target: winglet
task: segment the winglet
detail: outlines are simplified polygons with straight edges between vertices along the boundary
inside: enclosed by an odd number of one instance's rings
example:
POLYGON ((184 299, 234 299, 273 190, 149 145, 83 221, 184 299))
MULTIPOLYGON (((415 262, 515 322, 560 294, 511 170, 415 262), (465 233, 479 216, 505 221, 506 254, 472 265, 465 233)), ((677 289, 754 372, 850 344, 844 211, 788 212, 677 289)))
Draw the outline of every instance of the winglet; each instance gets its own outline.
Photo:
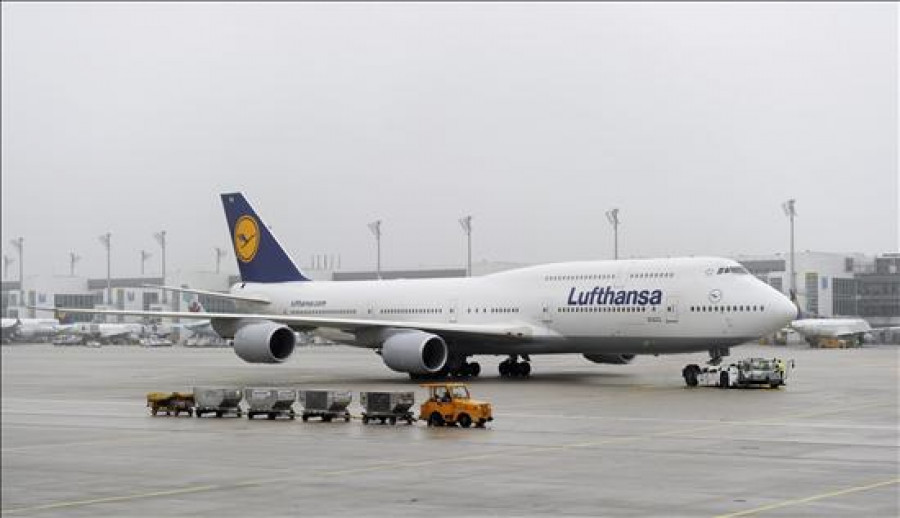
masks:
POLYGON ((221 194, 229 230, 242 280, 246 282, 267 283, 298 281, 309 281, 310 279, 301 272, 251 206, 241 192, 221 194))

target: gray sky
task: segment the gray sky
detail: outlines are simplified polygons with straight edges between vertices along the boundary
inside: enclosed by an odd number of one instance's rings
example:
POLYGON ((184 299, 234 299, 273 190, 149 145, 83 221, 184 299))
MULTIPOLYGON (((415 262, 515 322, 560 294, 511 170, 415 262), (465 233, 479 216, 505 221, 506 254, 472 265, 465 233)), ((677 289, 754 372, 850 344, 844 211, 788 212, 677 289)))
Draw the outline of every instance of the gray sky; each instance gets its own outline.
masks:
MULTIPOLYGON (((113 275, 137 275, 141 248, 155 252, 147 271, 158 271, 158 248, 151 233, 164 228, 169 232, 169 268, 211 269, 214 246, 230 246, 218 192, 243 190, 298 262, 306 265, 313 253, 341 254, 344 269, 373 267, 374 243, 366 223, 383 218, 383 267, 464 264, 464 237, 456 219, 474 214, 474 259, 540 262, 612 257, 612 231, 603 214, 610 207, 621 208, 620 250, 623 257, 778 252, 788 248, 788 226, 779 204, 789 197, 798 198, 797 247, 801 250, 881 252, 898 250, 898 17, 896 4, 487 4, 144 4, 2 4, 2 252, 14 255, 8 239, 21 235, 26 239, 26 273, 68 273, 68 251, 82 254, 79 273, 104 276, 106 255, 96 236, 113 232, 113 275)), ((232 255, 223 264, 236 271, 232 255)))

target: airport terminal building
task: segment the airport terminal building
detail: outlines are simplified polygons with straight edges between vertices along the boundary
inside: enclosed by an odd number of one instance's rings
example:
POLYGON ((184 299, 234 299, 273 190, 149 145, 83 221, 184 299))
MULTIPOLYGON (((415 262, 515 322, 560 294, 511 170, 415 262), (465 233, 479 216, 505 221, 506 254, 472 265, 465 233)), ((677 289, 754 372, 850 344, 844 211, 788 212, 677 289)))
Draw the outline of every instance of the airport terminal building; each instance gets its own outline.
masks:
MULTIPOLYGON (((889 253, 874 257, 857 254, 840 254, 807 251, 795 254, 795 282, 798 302, 804 313, 811 316, 832 317, 863 317, 874 327, 900 326, 900 253, 889 253)), ((754 275, 787 295, 790 290, 789 258, 785 255, 777 254, 769 256, 744 256, 735 258, 754 275)))

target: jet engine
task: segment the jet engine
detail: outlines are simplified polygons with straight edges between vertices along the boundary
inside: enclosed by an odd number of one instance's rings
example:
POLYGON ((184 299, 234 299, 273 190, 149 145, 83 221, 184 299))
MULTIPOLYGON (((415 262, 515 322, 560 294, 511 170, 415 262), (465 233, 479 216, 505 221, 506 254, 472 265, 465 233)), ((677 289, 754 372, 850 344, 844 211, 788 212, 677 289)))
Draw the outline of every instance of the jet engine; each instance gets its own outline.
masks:
POLYGON ((617 364, 621 365, 630 363, 634 359, 635 355, 633 354, 584 354, 583 356, 587 359, 595 363, 602 364, 617 364))
POLYGON ((236 354, 243 360, 249 363, 279 363, 285 361, 292 353, 296 344, 296 338, 293 330, 284 325, 269 321, 251 321, 240 326, 234 334, 233 347, 236 354))
POLYGON ((429 374, 438 372, 444 368, 450 355, 445 341, 439 336, 420 331, 410 330, 396 333, 387 338, 383 343, 381 352, 384 363, 393 371, 415 374, 429 374))

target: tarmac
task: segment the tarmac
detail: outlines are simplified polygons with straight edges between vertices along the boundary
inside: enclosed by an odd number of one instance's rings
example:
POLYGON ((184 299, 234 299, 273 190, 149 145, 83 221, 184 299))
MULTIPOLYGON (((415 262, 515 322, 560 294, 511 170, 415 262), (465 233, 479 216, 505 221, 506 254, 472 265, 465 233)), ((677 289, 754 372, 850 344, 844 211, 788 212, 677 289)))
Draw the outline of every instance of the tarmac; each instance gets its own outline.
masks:
MULTIPOLYGON (((363 390, 415 390, 419 402, 426 392, 403 375, 390 371, 373 352, 343 347, 310 347, 297 351, 285 365, 252 365, 241 362, 230 349, 149 348, 118 346, 94 348, 15 344, 2 346, 2 514, 13 516, 539 516, 826 516, 893 517, 900 515, 900 450, 898 396, 900 346, 869 345, 860 349, 827 350, 749 345, 732 349, 732 359, 754 356, 794 358, 797 366, 786 387, 775 389, 686 388, 680 375, 684 364, 705 362, 706 354, 638 358, 630 365, 595 365, 577 355, 534 357, 530 380, 502 380, 497 374, 498 357, 481 357, 482 377, 469 383, 474 397, 492 402, 496 420, 485 429, 429 428, 422 423, 397 425, 234 418, 151 417, 144 403, 147 391, 189 390, 194 386, 277 386, 363 390)), ((350 410, 359 415, 358 393, 350 410)))

